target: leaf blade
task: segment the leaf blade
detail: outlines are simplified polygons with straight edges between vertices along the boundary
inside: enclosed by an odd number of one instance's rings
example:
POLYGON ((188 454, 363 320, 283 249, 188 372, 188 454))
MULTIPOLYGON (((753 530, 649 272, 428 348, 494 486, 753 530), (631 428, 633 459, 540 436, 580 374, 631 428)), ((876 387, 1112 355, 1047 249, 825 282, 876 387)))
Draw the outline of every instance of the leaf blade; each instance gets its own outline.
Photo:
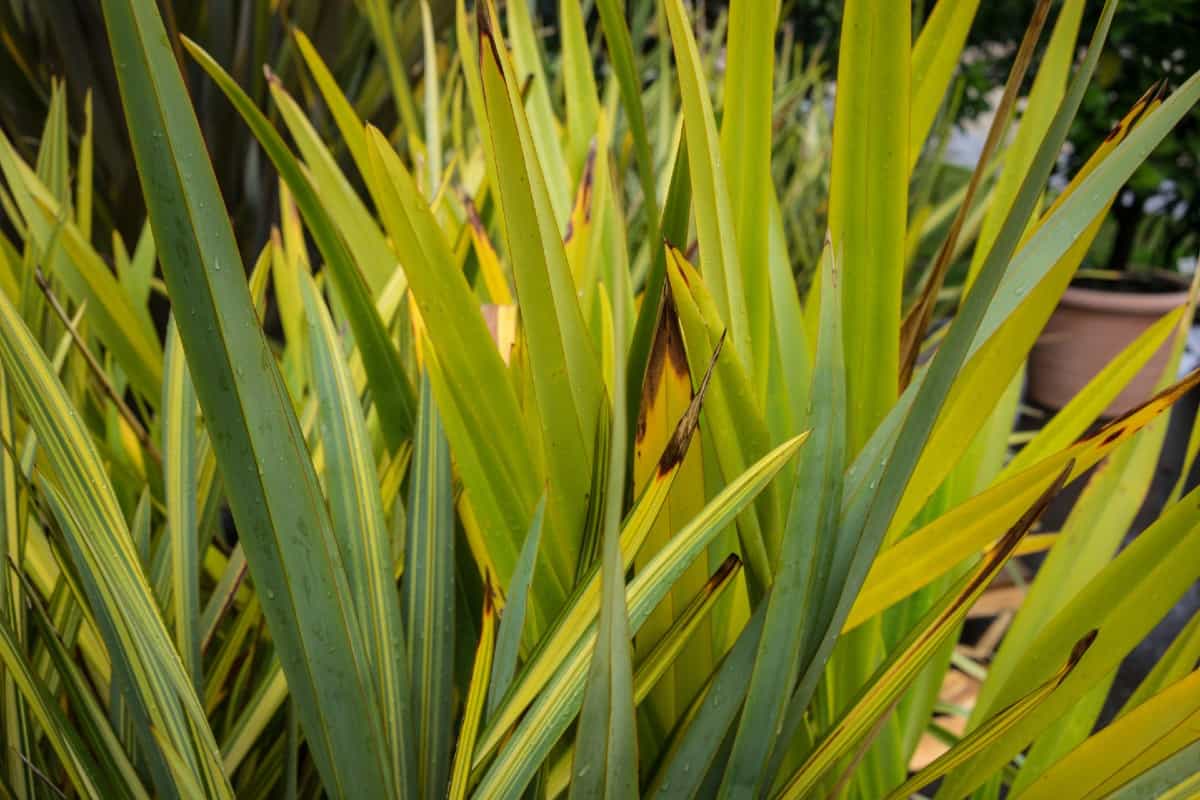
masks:
POLYGON ((361 633, 345 605, 326 606, 323 595, 298 590, 303 585, 332 587, 338 597, 348 599, 349 591, 313 470, 306 457, 301 432, 250 301, 232 232, 176 62, 154 4, 141 0, 106 0, 102 3, 127 116, 139 119, 130 129, 138 168, 170 295, 180 304, 189 303, 197 313, 180 316, 179 330, 256 586, 265 591, 265 613, 320 772, 334 793, 344 793, 348 773, 376 788, 396 785, 379 747, 384 729, 361 655, 361 633), (237 337, 211 349, 210 331, 238 331, 237 337), (315 543, 323 551, 317 559, 301 561, 297 556, 315 543), (267 453, 276 461, 269 470, 260 469, 267 453))

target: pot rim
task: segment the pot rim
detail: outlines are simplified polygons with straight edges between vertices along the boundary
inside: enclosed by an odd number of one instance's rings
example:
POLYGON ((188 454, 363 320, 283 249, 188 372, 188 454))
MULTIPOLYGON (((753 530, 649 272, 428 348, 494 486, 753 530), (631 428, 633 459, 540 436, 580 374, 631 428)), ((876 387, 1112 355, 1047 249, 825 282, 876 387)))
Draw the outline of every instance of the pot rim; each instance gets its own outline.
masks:
POLYGON ((1144 294, 1073 287, 1068 287, 1062 297, 1060 305, 1071 308, 1091 310, 1117 314, 1142 315, 1162 315, 1186 303, 1190 290, 1185 287, 1178 291, 1149 294, 1144 294))

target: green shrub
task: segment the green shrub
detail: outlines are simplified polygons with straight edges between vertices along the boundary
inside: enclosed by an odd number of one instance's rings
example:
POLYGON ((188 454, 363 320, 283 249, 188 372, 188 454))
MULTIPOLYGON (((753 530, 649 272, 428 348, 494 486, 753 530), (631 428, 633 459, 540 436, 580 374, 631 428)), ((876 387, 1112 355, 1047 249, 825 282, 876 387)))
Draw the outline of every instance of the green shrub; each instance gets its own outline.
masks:
POLYGON ((1191 785, 1200 707, 1200 622, 1190 623, 1115 722, 1089 738, 1117 666, 1200 575, 1198 495, 1180 492, 1132 546, 1116 551, 1154 476, 1168 408, 1200 378, 1173 382, 1192 306, 1159 320, 1010 459, 1008 452, 1025 358, 1122 185, 1200 96, 1200 77, 1141 99, 1049 209, 1039 207, 1045 185, 1103 46, 1115 3, 1110 1, 1073 71, 1083 3, 1039 4, 979 168, 960 192, 931 206, 920 176, 936 166, 947 94, 978 0, 937 2, 913 44, 908 3, 846 0, 827 179, 801 123, 821 135, 822 78, 777 42, 777 3, 736 0, 698 38, 682 0, 665 0, 631 30, 618 0, 562 0, 551 54, 523 2, 463 8, 445 39, 421 2, 423 75, 410 83, 388 2, 362 0, 400 124, 388 133, 365 121, 302 31, 289 40, 308 92, 297 98, 268 70, 264 110, 198 44, 180 43, 241 117, 281 180, 279 220, 247 275, 173 48, 153 0, 101 0, 150 228, 131 255, 117 237, 112 271, 91 238, 92 123, 73 149, 62 88, 56 88, 34 166, 0 137, 7 234, 0 243, 0 470, 9 570, 0 585, 5 789, 14 795, 456 797, 908 796, 941 779, 939 796, 1078 797, 1191 785), (1016 552, 1051 551, 994 661, 980 665, 952 653, 967 611, 1016 552), (952 662, 985 678, 963 736, 911 778, 907 768, 952 662), (1163 345, 1173 356, 1156 398, 1088 435, 1099 413, 1163 345), (1054 494, 1099 463, 1061 532, 1027 535, 1054 494), (950 325, 931 326, 948 267, 959 255, 971 265, 950 325), (811 291, 797 292, 795 257, 826 218, 811 291), (1003 137, 1039 39, 1047 39, 1014 137, 1003 137), (148 304, 165 293, 173 312, 162 342, 148 304), (262 332, 268 302, 280 318, 282 344, 262 332), (337 141, 308 121, 322 107, 337 141), (236 541, 220 530, 226 503, 236 525, 236 541))

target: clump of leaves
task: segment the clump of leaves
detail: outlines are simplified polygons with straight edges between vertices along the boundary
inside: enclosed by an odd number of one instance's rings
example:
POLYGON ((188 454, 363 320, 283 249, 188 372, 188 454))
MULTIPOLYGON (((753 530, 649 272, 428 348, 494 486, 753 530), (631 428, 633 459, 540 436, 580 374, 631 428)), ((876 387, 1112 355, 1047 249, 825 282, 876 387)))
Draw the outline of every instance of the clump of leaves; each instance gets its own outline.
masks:
MULTIPOLYGON (((561 0, 556 51, 548 58, 527 4, 457 6, 453 35, 444 42, 422 1, 424 72, 417 83, 397 61, 387 73, 402 124, 390 134, 364 120, 303 32, 291 33, 313 93, 296 99, 268 72, 269 112, 196 43, 180 42, 243 120, 281 180, 279 219, 247 276, 170 40, 152 0, 102 1, 150 230, 130 255, 118 238, 111 272, 89 236, 91 137, 77 146, 73 184, 64 105, 54 105, 33 167, 0 138, 5 213, 16 235, 0 240, 0 470, 9 569, 0 585, 6 787, 18 795, 522 797, 910 795, 939 780, 943 797, 1187 785, 1200 705, 1192 674, 1200 626, 1190 624, 1115 723, 1089 738, 1114 669, 1196 579, 1200 566, 1198 496, 1180 492, 1135 544, 1115 552, 1154 474, 1166 410, 1200 378, 1172 382, 1192 306, 1160 319, 1011 459, 1008 448, 1024 360, 1121 186, 1200 97, 1200 77, 1141 99, 1047 210, 1038 202, 1102 50, 1116 3, 1109 0, 1074 71, 1083 2, 1037 6, 981 164, 961 194, 936 207, 913 191, 978 3, 941 0, 913 41, 908 3, 845 2, 825 235, 812 292, 798 293, 785 225, 791 167, 774 172, 777 4, 738 0, 699 38, 681 0, 663 0, 633 38, 619 2, 561 0), (964 615, 1015 552, 1051 551, 995 661, 960 665, 986 677, 964 734, 915 775, 906 767, 931 719, 964 615), (1089 435, 1110 400, 1163 345, 1173 352, 1158 395, 1089 435), (950 259, 971 253, 969 285, 947 327, 929 331, 950 259), (1053 495, 1087 472, 1090 481, 1061 532, 1028 535, 1053 495), (1043 50, 1014 139, 1004 139, 1033 51, 1043 50), (174 316, 161 343, 146 308, 155 294, 169 298, 174 316), (265 337, 261 320, 269 298, 279 314, 283 343, 265 337), (339 139, 322 137, 307 114, 320 103, 339 139), (219 531, 224 504, 236 522, 236 542, 219 531)), ((382 31, 394 22, 388 3, 364 1, 361 11, 382 31)))

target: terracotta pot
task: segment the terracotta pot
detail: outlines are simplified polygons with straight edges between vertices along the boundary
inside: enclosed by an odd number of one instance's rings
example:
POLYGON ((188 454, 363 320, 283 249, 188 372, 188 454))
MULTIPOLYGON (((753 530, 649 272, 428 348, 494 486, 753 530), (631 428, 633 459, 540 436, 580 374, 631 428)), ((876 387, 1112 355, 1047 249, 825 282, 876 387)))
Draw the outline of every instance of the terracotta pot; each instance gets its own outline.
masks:
MULTIPOLYGON (((1038 405, 1052 409, 1062 408, 1114 357, 1163 315, 1184 304, 1188 295, 1187 287, 1174 276, 1162 278, 1182 287, 1177 290, 1143 293, 1071 286, 1067 289, 1032 351, 1029 360, 1029 398, 1038 405)), ((1103 417, 1115 417, 1149 398, 1166 365, 1170 348, 1169 341, 1156 353, 1139 373, 1103 412, 1103 417)))

